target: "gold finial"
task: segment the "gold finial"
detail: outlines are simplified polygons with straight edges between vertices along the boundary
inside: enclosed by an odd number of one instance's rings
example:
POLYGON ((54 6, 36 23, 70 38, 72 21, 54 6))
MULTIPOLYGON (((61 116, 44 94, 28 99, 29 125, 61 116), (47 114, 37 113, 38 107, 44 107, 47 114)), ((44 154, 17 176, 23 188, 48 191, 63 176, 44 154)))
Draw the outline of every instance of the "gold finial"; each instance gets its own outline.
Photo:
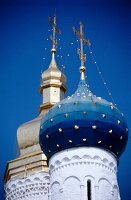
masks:
POLYGON ((86 67, 84 66, 86 59, 86 55, 85 55, 83 50, 84 44, 84 43, 88 45, 89 46, 91 45, 90 41, 84 37, 83 29, 83 25, 81 21, 80 23, 80 30, 76 30, 76 29, 74 26, 72 29, 75 34, 79 36, 80 40, 80 49, 78 49, 78 54, 81 61, 80 71, 81 75, 81 80, 84 80, 85 78, 84 73, 86 69, 86 67))
POLYGON ((57 28, 56 23, 56 14, 52 20, 51 17, 48 17, 48 19, 53 28, 53 33, 50 38, 52 42, 52 49, 51 49, 53 56, 56 51, 57 43, 56 34, 57 32, 60 36, 61 33, 59 29, 57 28))

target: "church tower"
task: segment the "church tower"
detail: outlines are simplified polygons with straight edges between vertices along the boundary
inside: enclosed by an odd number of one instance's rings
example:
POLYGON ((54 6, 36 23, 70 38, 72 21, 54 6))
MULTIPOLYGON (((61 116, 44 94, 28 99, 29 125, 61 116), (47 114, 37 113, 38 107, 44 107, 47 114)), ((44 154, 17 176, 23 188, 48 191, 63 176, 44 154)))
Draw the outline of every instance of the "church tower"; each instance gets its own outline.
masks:
POLYGON ((85 79, 85 73, 86 69, 85 64, 86 57, 83 51, 83 43, 90 45, 90 41, 84 38, 82 22, 80 24, 80 29, 78 32, 74 27, 73 30, 80 38, 80 42, 81 48, 78 53, 81 61, 80 71, 81 77, 76 92, 55 105, 49 111, 42 119, 40 129, 40 144, 43 151, 47 157, 49 164, 50 183, 49 198, 51 200, 120 200, 120 196, 117 178, 117 169, 120 156, 124 150, 128 139, 128 128, 124 117, 115 105, 101 98, 97 97, 91 92, 85 79))
POLYGON ((43 101, 41 106, 40 107, 40 112, 44 111, 43 110, 43 109, 48 108, 48 109, 50 108, 57 103, 61 101, 64 97, 64 95, 66 91, 65 82, 66 82, 66 78, 64 74, 58 69, 55 59, 56 47, 57 46, 56 33, 61 34, 59 30, 57 29, 56 24, 56 17, 55 15, 53 21, 49 16, 49 21, 53 27, 53 35, 51 36, 52 46, 51 53, 52 51, 52 59, 48 69, 42 73, 42 81, 40 87, 40 91, 43 95, 43 101))
POLYGON ((48 112, 50 108, 63 99, 66 91, 65 83, 66 79, 65 75, 59 70, 55 60, 56 46, 57 42, 56 38, 56 34, 58 30, 56 26, 56 15, 53 20, 49 18, 49 21, 53 27, 53 36, 51 37, 52 43, 52 51, 51 49, 52 57, 51 62, 47 70, 42 73, 40 88, 40 92, 42 95, 43 99, 39 109, 39 115, 34 119, 23 124, 18 128, 17 133, 17 139, 20 151, 19 157, 15 159, 8 162, 5 173, 5 199, 8 200, 48 200, 48 193, 50 182, 50 178, 48 172, 47 159, 45 155, 41 150, 39 143, 39 134, 41 118, 45 116, 48 112))

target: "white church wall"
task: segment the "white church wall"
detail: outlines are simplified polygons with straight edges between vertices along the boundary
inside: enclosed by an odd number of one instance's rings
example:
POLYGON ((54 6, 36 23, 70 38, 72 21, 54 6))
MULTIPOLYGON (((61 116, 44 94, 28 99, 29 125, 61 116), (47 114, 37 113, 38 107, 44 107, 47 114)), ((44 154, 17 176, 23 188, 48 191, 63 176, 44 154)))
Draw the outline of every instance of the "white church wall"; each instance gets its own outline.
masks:
POLYGON ((88 197, 87 181, 90 181, 91 185, 91 200, 120 200, 119 194, 119 190, 117 182, 117 175, 116 177, 117 169, 117 161, 115 157, 109 152, 101 149, 90 147, 77 147, 60 152, 53 155, 49 162, 50 184, 50 199, 53 200, 89 200, 88 197), (57 184, 57 188, 56 185, 54 185, 57 184))
POLYGON ((14 178, 7 182, 5 186, 6 197, 4 198, 7 200, 43 200, 48 200, 49 186, 50 185, 49 174, 46 172, 40 172, 33 175, 26 177, 22 179, 14 178))

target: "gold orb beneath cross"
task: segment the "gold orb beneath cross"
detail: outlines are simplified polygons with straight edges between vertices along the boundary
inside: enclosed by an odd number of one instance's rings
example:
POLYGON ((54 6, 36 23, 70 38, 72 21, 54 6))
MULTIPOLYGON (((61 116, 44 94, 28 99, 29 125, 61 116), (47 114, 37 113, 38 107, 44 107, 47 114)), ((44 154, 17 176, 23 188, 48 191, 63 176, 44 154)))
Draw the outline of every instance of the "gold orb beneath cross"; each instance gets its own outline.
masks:
POLYGON ((86 67, 85 66, 81 66, 79 70, 80 70, 80 74, 81 73, 86 71, 86 67))

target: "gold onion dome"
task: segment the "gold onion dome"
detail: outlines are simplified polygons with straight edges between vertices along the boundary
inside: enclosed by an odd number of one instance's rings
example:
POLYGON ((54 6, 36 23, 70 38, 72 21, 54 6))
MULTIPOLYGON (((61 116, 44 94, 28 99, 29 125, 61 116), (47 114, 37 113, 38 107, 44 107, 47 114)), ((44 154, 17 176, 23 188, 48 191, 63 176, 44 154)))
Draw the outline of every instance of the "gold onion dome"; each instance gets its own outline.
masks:
POLYGON ((52 23, 53 27, 53 33, 52 44, 53 44, 51 52, 52 56, 50 64, 47 70, 43 71, 42 75, 41 76, 40 93, 41 93, 43 98, 39 110, 40 115, 34 119, 20 126, 17 131, 17 137, 18 143, 20 150, 20 154, 23 155, 37 151, 41 150, 39 144, 39 131, 41 118, 46 114, 51 107, 60 101, 64 98, 64 94, 66 90, 66 86, 65 85, 66 81, 66 77, 58 68, 57 64, 55 60, 56 46, 56 40, 55 36, 56 28, 56 18, 55 15, 53 20, 52 21, 49 17, 49 21, 52 23))
POLYGON ((65 87, 66 78, 64 74, 58 69, 55 59, 56 48, 57 46, 56 33, 61 34, 59 29, 57 28, 56 23, 56 16, 54 16, 53 21, 49 16, 49 21, 51 24, 53 28, 52 31, 53 29, 53 35, 51 36, 52 46, 51 53, 52 51, 52 59, 48 69, 42 73, 42 83, 41 87, 42 87, 46 85, 47 88, 49 82, 49 84, 55 84, 57 87, 57 83, 60 87, 63 87, 65 91, 66 90, 65 87))
POLYGON ((57 64, 55 60, 55 56, 53 55, 52 54, 52 59, 49 66, 47 70, 45 70, 42 74, 42 82, 41 87, 45 86, 43 85, 53 84, 57 84, 64 87, 65 88, 66 77, 65 76, 58 68, 57 64))

